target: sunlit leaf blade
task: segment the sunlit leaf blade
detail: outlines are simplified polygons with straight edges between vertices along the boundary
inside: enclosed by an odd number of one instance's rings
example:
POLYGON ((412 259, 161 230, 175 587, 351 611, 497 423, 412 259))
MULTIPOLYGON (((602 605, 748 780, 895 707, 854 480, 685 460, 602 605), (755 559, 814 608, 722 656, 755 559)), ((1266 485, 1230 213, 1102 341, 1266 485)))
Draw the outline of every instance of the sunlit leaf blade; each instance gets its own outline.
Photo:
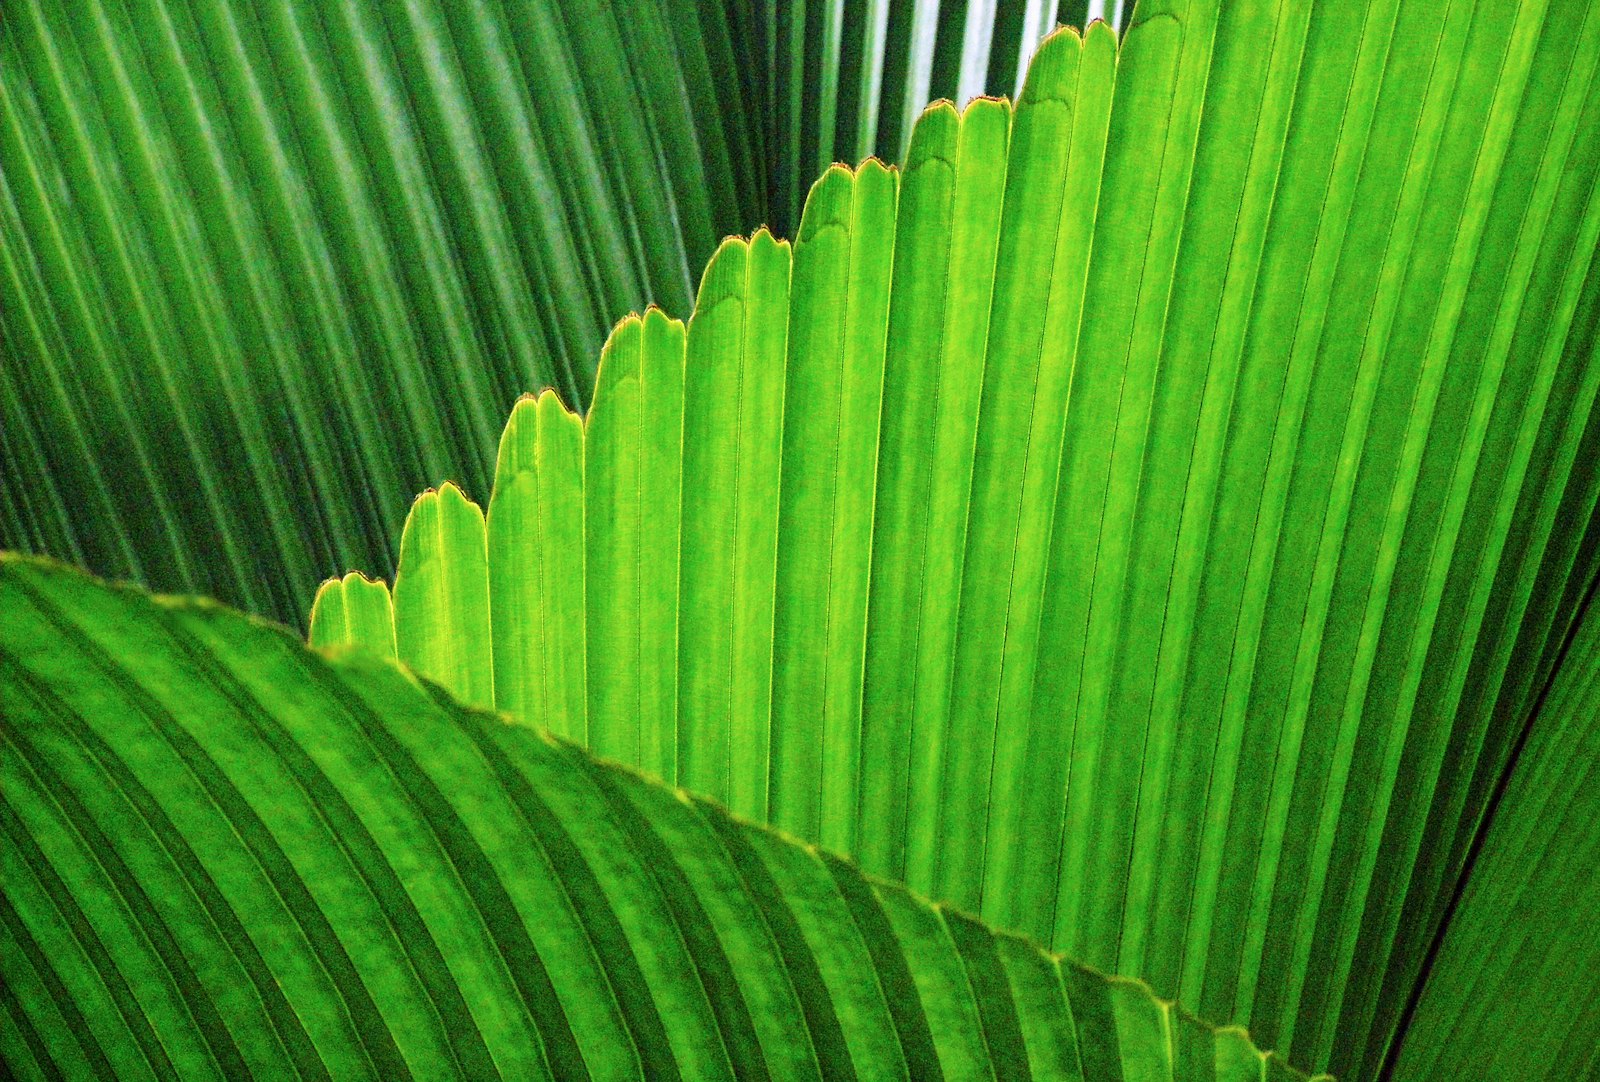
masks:
MULTIPOLYGON (((1575 0, 1520 7, 1511 28, 1468 5, 1370 5, 1363 14, 1247 0, 1143 7, 1119 49, 1104 24, 1045 43, 1019 102, 931 108, 912 137, 892 225, 859 211, 880 167, 830 171, 816 186, 791 255, 767 236, 726 244, 708 267, 685 349, 681 524, 639 544, 642 552, 678 549, 677 716, 658 723, 663 777, 856 855, 867 868, 1171 993, 1202 1015, 1248 1023, 1309 1067, 1353 1070, 1392 1037, 1516 733, 1525 725, 1599 554, 1585 539, 1597 498, 1595 321, 1600 14, 1575 0), (888 292, 881 348, 865 335, 888 292), (861 262, 893 252, 887 283, 861 262), (871 486, 872 531, 862 531, 859 499, 871 486), (867 567, 865 629, 857 574, 867 567)), ((590 687, 609 681, 613 661, 589 642, 590 687)), ((520 591, 526 575, 490 559, 490 581, 520 591)), ((640 612, 640 636, 667 635, 640 612)))
MULTIPOLYGON (((489 565, 497 570, 489 577, 491 638, 505 646, 492 654, 498 708, 579 741, 585 738, 585 657, 583 449, 581 422, 549 391, 537 397, 519 400, 499 446, 496 486, 488 515, 489 565)), ((484 643, 487 658, 492 646, 484 643)))
POLYGON ((775 582, 772 673, 772 744, 767 763, 729 761, 735 776, 766 770, 770 803, 766 813, 772 823, 837 851, 854 852, 857 790, 861 767, 861 696, 869 566, 877 451, 877 422, 881 409, 898 175, 871 160, 856 173, 834 166, 812 189, 794 246, 779 487, 778 560, 775 582))
POLYGON ((1600 1070, 1600 1012, 1596 1011, 1592 974, 1600 970, 1600 945, 1591 916, 1600 910, 1600 834, 1594 830, 1600 803, 1600 608, 1595 602, 1591 600, 1525 742, 1519 750, 1433 964, 1422 995, 1397 1050, 1394 1078, 1403 1080, 1460 1077, 1509 1078, 1585 1078, 1600 1070))
POLYGON ((487 708, 495 704, 493 659, 490 646, 490 603, 486 530, 483 511, 449 482, 439 490, 426 492, 415 501, 407 518, 401 542, 401 569, 394 584, 393 605, 397 658, 418 672, 436 673, 467 704, 487 708))
POLYGON ((921 121, 904 170, 896 242, 899 256, 894 280, 885 369, 862 712, 876 721, 862 732, 863 758, 877 764, 881 783, 862 791, 862 818, 879 825, 859 838, 864 861, 901 880, 909 858, 927 864, 930 838, 910 836, 905 829, 908 814, 921 821, 938 798, 935 782, 945 743, 942 722, 949 692, 948 679, 975 433, 1001 214, 1011 110, 999 101, 978 101, 960 115, 950 106, 935 107, 921 121))
MULTIPOLYGON (((586 646, 609 663, 586 668, 586 698, 591 747, 597 754, 636 764, 660 778, 674 775, 677 669, 676 615, 679 589, 678 510, 681 503, 685 328, 653 308, 642 319, 631 317, 614 330, 601 363, 616 374, 608 378, 607 395, 591 408, 583 445, 586 646)), ((507 549, 516 551, 516 536, 510 536, 507 549)))
MULTIPOLYGON (((724 801, 737 813, 764 820, 768 803, 766 764, 769 757, 775 579, 779 506, 772 498, 780 480, 786 337, 789 319, 790 246, 762 230, 747 242, 735 239, 724 243, 707 267, 688 334, 682 435, 682 498, 679 535, 680 565, 677 647, 678 695, 674 754, 679 784, 724 801)), ((672 545, 670 532, 653 543, 672 545)), ((606 662, 597 655, 594 665, 603 672, 606 662)))
POLYGON ((0 681, 7 706, 0 761, 5 892, 0 917, 6 1012, 0 1054, 16 1077, 158 1075, 355 1078, 953 1078, 1242 1081, 1291 1076, 1236 1029, 1210 1030, 1129 980, 1103 977, 857 871, 852 866, 522 726, 469 710, 362 651, 327 660, 278 629, 220 607, 109 588, 72 570, 8 556, 0 566, 0 681))
POLYGON ((312 605, 311 625, 314 630, 310 645, 323 647, 341 645, 357 646, 378 656, 396 659, 395 623, 392 599, 387 583, 370 580, 356 572, 352 572, 339 579, 328 579, 319 589, 312 605))

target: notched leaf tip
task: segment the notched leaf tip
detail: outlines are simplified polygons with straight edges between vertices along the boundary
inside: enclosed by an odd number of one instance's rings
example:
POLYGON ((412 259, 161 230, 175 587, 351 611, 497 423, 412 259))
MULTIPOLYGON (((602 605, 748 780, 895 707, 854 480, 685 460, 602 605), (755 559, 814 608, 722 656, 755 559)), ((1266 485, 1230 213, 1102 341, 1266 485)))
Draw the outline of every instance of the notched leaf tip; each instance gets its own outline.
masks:
POLYGON ((642 326, 644 317, 637 311, 630 311, 615 321, 608 332, 606 340, 602 347, 602 351, 609 347, 613 338, 621 331, 631 324, 642 326))
POLYGON ((428 486, 414 498, 412 505, 412 511, 425 502, 436 502, 450 494, 469 504, 473 504, 472 499, 465 492, 461 485, 453 480, 446 480, 435 486, 428 486))

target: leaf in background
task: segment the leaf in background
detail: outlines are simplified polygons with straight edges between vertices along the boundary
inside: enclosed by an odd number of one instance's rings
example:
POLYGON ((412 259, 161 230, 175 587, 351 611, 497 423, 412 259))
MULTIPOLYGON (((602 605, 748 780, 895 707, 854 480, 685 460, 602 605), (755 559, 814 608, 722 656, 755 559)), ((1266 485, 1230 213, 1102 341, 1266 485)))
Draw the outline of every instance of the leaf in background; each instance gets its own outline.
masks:
POLYGON ((0 564, 1 826, 6 837, 0 943, 8 1023, 0 1033, 0 1057, 16 1077, 153 1075, 357 1078, 1006 1078, 1254 1082, 1301 1077, 1254 1048, 1239 1029, 1212 1030, 1126 979, 1103 977, 861 873, 837 858, 732 818, 719 807, 593 759, 572 745, 463 707, 363 653, 329 662, 278 629, 212 604, 155 600, 60 567, 7 556, 0 564))
MULTIPOLYGON (((720 234, 758 221, 764 199, 741 85, 717 82, 676 54, 663 5, 585 13, 542 0, 413 5, 141 0, 131 5, 30 0, 9 9, 0 34, 0 120, 7 443, 5 543, 46 550, 122 575, 227 597, 259 612, 300 617, 306 584, 350 557, 386 569, 396 524, 370 493, 412 489, 445 474, 482 491, 496 424, 521 391, 550 383, 580 402, 590 392, 590 362, 614 313, 649 299, 684 306, 691 276, 720 234)), ((719 69, 729 65, 724 15, 708 6, 686 16, 719 69)))
POLYGON ((1600 833, 1594 829, 1600 813, 1600 613, 1591 591, 1585 613, 1498 798, 1416 1008, 1397 1048, 1390 1051, 1397 1080, 1449 1078, 1588 1078, 1600 1069, 1600 1012, 1596 1009, 1593 974, 1600 971, 1600 943, 1592 916, 1600 911, 1600 833))
POLYGON ((399 524, 393 496, 451 477, 476 494, 488 490, 496 425, 520 394, 553 385, 569 403, 587 404, 603 334, 619 314, 652 301, 685 314, 697 270, 722 236, 769 222, 784 230, 806 183, 835 156, 899 155, 908 126, 818 127, 822 115, 852 116, 881 98, 886 117, 912 117, 932 96, 1012 91, 1020 62, 1053 24, 1053 3, 1031 3, 1021 23, 992 3, 890 0, 806 9, 782 2, 572 4, 550 0, 420 0, 402 5, 326 0, 16 0, 0 27, 0 547, 41 552, 167 589, 201 592, 298 625, 312 584, 341 566, 391 573, 399 524), (951 60, 908 76, 899 60, 935 49, 951 60), (776 111, 779 75, 809 89, 776 111), (778 132, 805 123, 804 147, 778 132))
POLYGON ((636 321, 624 322, 600 371, 591 429, 541 401, 537 418, 560 429, 560 461, 608 463, 596 489, 501 473, 488 516, 493 664, 557 695, 500 706, 861 861, 865 867, 1100 966, 1143 977, 1203 1016, 1247 1022, 1307 1065, 1348 1071, 1388 1046, 1494 787, 1600 554, 1583 540, 1596 502, 1595 248, 1600 228, 1600 12, 1578 0, 1523 5, 1511 25, 1469 5, 1371 5, 1364 11, 1243 1, 1141 7, 1119 53, 1107 27, 1053 36, 1034 61, 1020 102, 932 108, 914 132, 904 171, 831 169, 814 188, 791 248, 765 234, 724 244, 707 268, 683 353, 683 421, 677 422, 677 326, 652 315, 666 346, 633 356, 636 321), (586 521, 585 568, 569 549, 579 519, 586 521), (634 382, 663 389, 646 410, 634 382))

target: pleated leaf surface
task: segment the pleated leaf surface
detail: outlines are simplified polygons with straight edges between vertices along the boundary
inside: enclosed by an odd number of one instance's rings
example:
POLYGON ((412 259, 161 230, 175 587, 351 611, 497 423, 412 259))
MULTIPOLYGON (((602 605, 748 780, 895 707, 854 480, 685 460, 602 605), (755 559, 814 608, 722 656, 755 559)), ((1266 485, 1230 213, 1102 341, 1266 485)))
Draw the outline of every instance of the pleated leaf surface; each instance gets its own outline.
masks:
POLYGON ((1245 1023, 1306 1067, 1347 1072, 1383 1053, 1395 1031, 1518 732, 1524 729, 1598 556, 1586 535, 1599 494, 1595 251, 1600 222, 1600 13, 1578 0, 1527 3, 1508 13, 1469 4, 1339 6, 1193 2, 1141 5, 1121 43, 1104 22, 1046 40, 1018 100, 933 107, 918 121, 902 168, 830 169, 814 186, 791 244, 762 232, 717 250, 686 329, 653 312, 618 325, 587 429, 552 401, 523 402, 508 428, 489 514, 490 649, 516 681, 496 705, 781 829, 852 855, 867 869, 1109 970, 1138 976, 1203 1016, 1245 1023))
POLYGON ((1592 975, 1600 969, 1600 937, 1595 936, 1592 915, 1600 911, 1600 838, 1592 827, 1600 815, 1600 609, 1591 598, 1497 804, 1403 1040, 1395 1052, 1395 1079, 1472 1078, 1588 1078, 1600 1070, 1600 1012, 1595 1006, 1592 975))
POLYGON ((5 893, 0 900, 0 958, 5 1016, 0 1053, 8 1077, 451 1078, 1097 1079, 1136 1082, 1263 1082, 1304 1078, 1255 1048, 1241 1029, 1210 1029, 1129 979, 1106 977, 861 873, 848 863, 590 755, 572 744, 470 708, 362 650, 328 660, 280 629, 210 603, 161 600, 48 563, 6 556, 0 564, 0 769, 5 893))
POLYGON ((1024 60, 1055 21, 1055 1, 1002 6, 976 0, 899 0, 813 5, 737 0, 577 4, 556 0, 311 0, 15 0, 0 19, 0 547, 45 553, 163 589, 206 593, 289 623, 302 623, 313 584, 341 567, 393 574, 401 509, 391 498, 447 476, 480 493, 493 475, 496 428, 518 395, 554 386, 570 404, 587 404, 605 331, 621 313, 653 303, 687 314, 697 272, 723 235, 794 220, 807 183, 836 157, 899 156, 916 112, 936 96, 1013 91, 1024 60))

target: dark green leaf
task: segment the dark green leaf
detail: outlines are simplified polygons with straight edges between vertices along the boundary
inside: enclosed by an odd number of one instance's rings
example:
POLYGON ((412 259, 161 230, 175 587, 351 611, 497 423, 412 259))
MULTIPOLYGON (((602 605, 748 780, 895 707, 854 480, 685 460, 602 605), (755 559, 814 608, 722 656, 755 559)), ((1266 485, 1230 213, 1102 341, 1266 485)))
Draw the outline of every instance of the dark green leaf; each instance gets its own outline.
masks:
POLYGON ((11 1074, 140 1078, 176 1070, 189 1077, 453 1078, 1092 1079, 1096 1082, 1256 1082, 1289 1073, 1236 1030, 1207 1028, 1127 979, 1104 977, 862 874, 849 865, 527 728, 469 709, 363 652, 327 660, 284 631, 211 604, 154 600, 59 567, 7 556, 0 564, 0 767, 3 882, 0 934, 7 1025, 0 1029, 0 1056, 11 1074))

